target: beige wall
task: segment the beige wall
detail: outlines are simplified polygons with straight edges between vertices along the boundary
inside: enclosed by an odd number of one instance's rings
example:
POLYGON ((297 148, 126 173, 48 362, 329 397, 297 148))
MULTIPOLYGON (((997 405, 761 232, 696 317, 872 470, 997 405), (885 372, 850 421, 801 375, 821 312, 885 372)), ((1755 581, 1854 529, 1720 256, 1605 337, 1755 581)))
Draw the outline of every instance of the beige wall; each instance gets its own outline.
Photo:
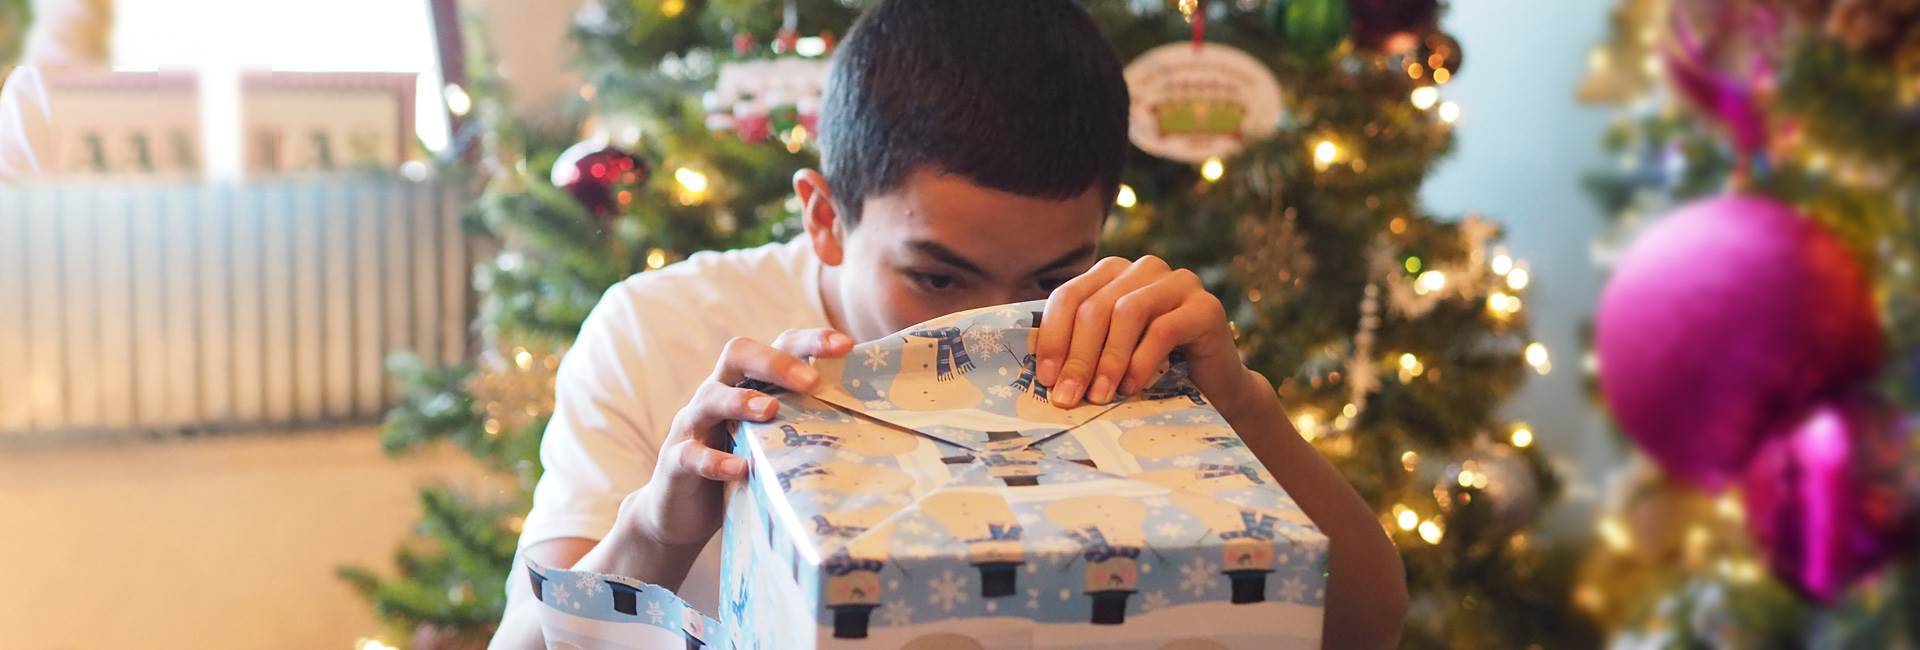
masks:
POLYGON ((368 606, 332 574, 337 565, 358 562, 390 573, 391 552, 417 519, 416 486, 442 480, 477 490, 497 488, 466 455, 448 450, 396 462, 382 454, 373 430, 254 435, 82 447, 23 449, 0 447, 0 639, 8 650, 150 648, 344 649, 378 629, 368 606))

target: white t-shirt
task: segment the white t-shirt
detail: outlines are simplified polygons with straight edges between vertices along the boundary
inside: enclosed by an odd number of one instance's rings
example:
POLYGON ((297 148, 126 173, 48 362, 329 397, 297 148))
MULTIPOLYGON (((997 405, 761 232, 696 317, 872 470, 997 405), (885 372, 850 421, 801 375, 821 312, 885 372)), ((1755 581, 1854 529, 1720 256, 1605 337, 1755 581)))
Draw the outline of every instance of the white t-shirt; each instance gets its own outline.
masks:
MULTIPOLYGON (((681 263, 631 277, 608 290, 586 320, 580 334, 558 368, 555 410, 540 447, 544 470, 519 542, 521 548, 555 538, 602 539, 611 528, 623 498, 649 481, 672 419, 712 370, 727 340, 740 335, 770 343, 784 329, 829 327, 819 288, 819 263, 804 236, 792 241, 733 251, 698 253, 681 263)), ((678 594, 707 615, 718 614, 719 534, 701 552, 678 594)))

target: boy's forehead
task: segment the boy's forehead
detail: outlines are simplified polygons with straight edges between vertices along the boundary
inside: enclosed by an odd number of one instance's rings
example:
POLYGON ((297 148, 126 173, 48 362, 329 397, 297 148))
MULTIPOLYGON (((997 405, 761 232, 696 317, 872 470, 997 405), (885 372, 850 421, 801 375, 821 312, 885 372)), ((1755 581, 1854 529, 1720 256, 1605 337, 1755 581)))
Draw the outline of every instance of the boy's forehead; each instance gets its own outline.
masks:
MULTIPOLYGON (((954 253, 970 260, 1015 266, 1025 263, 1037 266, 1081 250, 1091 256, 1104 216, 1105 202, 1097 189, 1069 199, 1047 199, 1024 196, 981 187, 950 175, 917 174, 900 191, 870 198, 862 222, 875 222, 890 240, 889 245, 897 250, 935 256, 942 252, 954 253)), ((990 273, 1032 270, 1028 268, 985 269, 990 273)))

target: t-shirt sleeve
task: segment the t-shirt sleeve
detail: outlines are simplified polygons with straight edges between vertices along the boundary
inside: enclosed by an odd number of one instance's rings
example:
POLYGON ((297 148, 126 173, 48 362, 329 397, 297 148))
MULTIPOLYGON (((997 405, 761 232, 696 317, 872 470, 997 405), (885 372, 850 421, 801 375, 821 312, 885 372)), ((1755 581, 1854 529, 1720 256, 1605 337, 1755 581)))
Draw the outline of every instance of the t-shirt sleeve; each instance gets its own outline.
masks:
POLYGON ((540 456, 545 470, 535 489, 532 508, 526 519, 520 542, 521 547, 556 538, 602 539, 610 530, 622 500, 650 479, 666 431, 655 431, 652 407, 647 401, 650 391, 643 369, 665 366, 637 321, 635 300, 624 285, 615 285, 593 309, 557 371, 554 410, 541 444, 540 456))

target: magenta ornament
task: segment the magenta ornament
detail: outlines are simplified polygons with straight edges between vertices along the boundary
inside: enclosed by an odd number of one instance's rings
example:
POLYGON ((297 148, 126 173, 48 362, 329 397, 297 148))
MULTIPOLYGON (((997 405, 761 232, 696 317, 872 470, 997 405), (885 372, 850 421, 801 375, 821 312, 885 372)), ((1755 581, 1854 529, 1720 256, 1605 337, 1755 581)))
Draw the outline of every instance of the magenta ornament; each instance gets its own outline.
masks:
POLYGON ((1601 385, 1612 414, 1625 433, 1669 473, 1712 490, 1737 479, 1764 435, 1781 427, 1780 418, 1804 412, 1814 401, 1873 377, 1882 361, 1883 335, 1867 281, 1856 260, 1836 237, 1786 204, 1754 196, 1728 195, 1690 203, 1645 230, 1617 259, 1596 311, 1595 342, 1601 385))
POLYGON ((1900 431, 1891 412, 1869 400, 1854 398, 1819 405, 1764 444, 1747 468, 1743 484, 1749 533, 1775 576, 1805 596, 1820 603, 1832 603, 1854 583, 1880 569, 1903 544, 1908 532, 1902 527, 1907 503, 1901 481, 1901 460, 1906 458, 1907 433, 1900 431))

